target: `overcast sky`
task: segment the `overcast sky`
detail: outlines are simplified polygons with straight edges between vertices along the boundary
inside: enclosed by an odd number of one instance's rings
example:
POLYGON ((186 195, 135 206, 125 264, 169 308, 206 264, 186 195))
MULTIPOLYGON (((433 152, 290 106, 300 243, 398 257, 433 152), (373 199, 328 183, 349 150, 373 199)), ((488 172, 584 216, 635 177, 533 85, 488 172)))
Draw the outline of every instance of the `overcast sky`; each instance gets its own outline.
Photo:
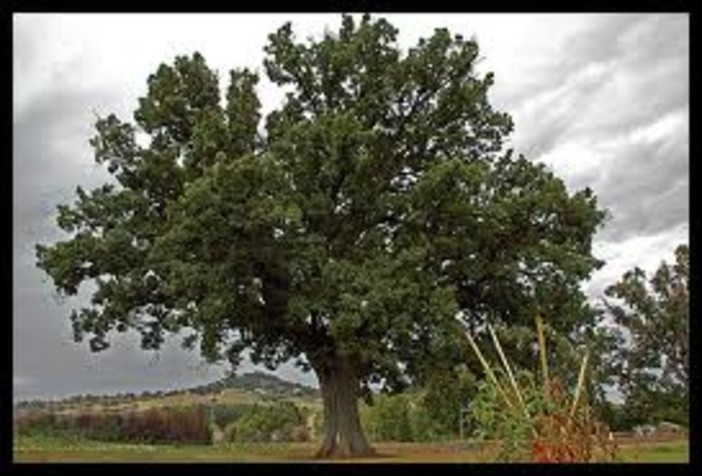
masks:
MULTIPOLYGON (((290 19, 299 38, 322 34, 325 28, 337 29, 340 15, 209 14, 165 15, 22 14, 14 16, 13 57, 13 298, 14 398, 45 398, 72 394, 167 389, 208 382, 222 375, 225 368, 206 366, 197 355, 180 350, 175 339, 157 354, 142 352, 134 335, 116 340, 109 351, 91 355, 86 344, 73 344, 68 314, 75 301, 59 302, 46 276, 35 267, 34 244, 62 238, 54 222, 56 204, 72 201, 76 184, 90 189, 108 179, 105 170, 94 164, 89 144, 95 114, 115 113, 130 121, 139 96, 145 95, 147 76, 176 55, 199 51, 224 80, 232 67, 249 66, 262 72, 263 48, 268 34, 290 19)), ((613 216, 595 240, 595 254, 608 262, 584 287, 594 300, 606 286, 635 264, 652 271, 663 259, 672 260, 675 245, 689 240, 689 20, 686 14, 542 14, 390 14, 384 16, 400 30, 399 43, 405 49, 440 26, 468 37, 475 35, 481 47, 480 71, 494 71, 496 81, 490 97, 494 106, 512 115, 516 128, 509 145, 533 160, 548 164, 572 190, 590 186, 613 216)), ((259 89, 265 113, 279 102, 282 94, 264 79, 259 89)), ((277 371, 280 376, 316 386, 316 378, 286 366, 277 371)))

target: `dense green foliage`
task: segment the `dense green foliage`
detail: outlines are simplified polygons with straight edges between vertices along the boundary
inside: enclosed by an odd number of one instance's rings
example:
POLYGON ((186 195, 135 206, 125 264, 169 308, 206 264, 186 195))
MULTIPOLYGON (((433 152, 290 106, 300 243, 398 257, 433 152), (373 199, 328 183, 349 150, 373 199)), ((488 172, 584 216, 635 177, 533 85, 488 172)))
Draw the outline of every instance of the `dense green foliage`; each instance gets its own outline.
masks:
POLYGON ((285 402, 277 405, 255 405, 249 408, 235 423, 236 441, 260 442, 273 440, 282 441, 291 441, 294 428, 305 424, 304 414, 292 403, 285 402))
POLYGON ((396 395, 381 395, 374 399, 374 405, 368 408, 364 426, 371 439, 377 441, 413 441, 412 427, 410 420, 410 404, 408 396, 403 394, 396 395))
MULTIPOLYGON (((485 380, 479 384, 479 391, 472 405, 470 424, 470 433, 474 438, 492 440, 501 438, 504 442, 498 457, 507 459, 512 457, 516 460, 528 458, 528 449, 524 448, 523 442, 530 440, 530 422, 519 413, 515 413, 506 407, 497 389, 489 381, 485 380)), ((523 377, 520 383, 524 383, 523 377)))
POLYGON ((412 441, 417 442, 435 442, 451 440, 456 440, 457 431, 452 428, 448 428, 433 417, 430 410, 420 401, 410 406, 409 417, 412 435, 412 441))
POLYGON ((477 392, 477 384, 476 377, 464 365, 451 372, 446 371, 434 373, 429 379, 422 396, 421 405, 436 427, 441 429, 442 434, 458 435, 460 428, 460 419, 461 411, 468 408, 477 392))
POLYGON ((606 289, 605 305, 609 315, 613 317, 616 326, 601 331, 619 344, 610 348, 609 369, 614 381, 624 398, 624 407, 630 423, 655 423, 666 420, 686 425, 689 424, 689 350, 690 341, 689 328, 689 247, 680 244, 675 251, 675 263, 669 264, 663 262, 651 278, 647 279, 645 272, 638 267, 625 273, 619 281, 606 289))
POLYGON ((642 420, 640 415, 629 411, 626 405, 622 403, 616 403, 606 400, 598 403, 596 410, 599 418, 607 424, 612 431, 619 432, 632 432, 636 426, 645 423, 649 423, 655 421, 649 416, 642 420))
POLYGON ((239 419, 251 408, 252 404, 218 404, 210 405, 208 409, 208 413, 210 421, 223 428, 239 419))
MULTIPOLYGON (((477 394, 478 386, 472 379, 472 374, 460 372, 458 379, 453 375, 444 375, 431 380, 432 384, 422 389, 390 395, 376 395, 373 400, 373 405, 361 407, 361 419, 372 441, 405 441, 422 442, 454 440, 460 436, 459 420, 462 408, 467 408, 477 394), (443 402, 440 397, 443 391, 446 397, 443 402), (440 383, 446 385, 439 387, 440 383)), ((471 428, 466 421, 466 437, 471 428)), ((464 415, 467 419, 471 412, 464 415)))

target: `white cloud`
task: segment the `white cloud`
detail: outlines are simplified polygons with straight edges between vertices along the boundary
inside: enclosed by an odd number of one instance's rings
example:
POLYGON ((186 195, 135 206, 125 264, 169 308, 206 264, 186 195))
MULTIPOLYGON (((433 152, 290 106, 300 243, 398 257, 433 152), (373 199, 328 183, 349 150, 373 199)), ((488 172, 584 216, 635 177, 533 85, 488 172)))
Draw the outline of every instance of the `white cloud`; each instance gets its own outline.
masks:
POLYGON ((593 245, 593 252, 595 256, 606 261, 606 266, 594 273, 591 279, 584 288, 589 296, 595 299, 602 297, 605 288, 619 280, 625 272, 637 266, 646 271, 647 275, 651 276, 662 262, 672 263, 675 259, 674 250, 680 243, 689 243, 689 224, 685 223, 670 230, 654 235, 634 237, 625 241, 617 242, 595 241, 593 245))
POLYGON ((13 387, 22 387, 30 385, 34 382, 34 379, 27 377, 19 376, 15 375, 14 377, 13 375, 13 387))
POLYGON ((661 117, 654 120, 654 122, 636 129, 629 134, 626 138, 627 141, 632 142, 654 143, 663 140, 674 137, 677 132, 688 130, 688 110, 685 108, 679 110, 675 110, 661 117))

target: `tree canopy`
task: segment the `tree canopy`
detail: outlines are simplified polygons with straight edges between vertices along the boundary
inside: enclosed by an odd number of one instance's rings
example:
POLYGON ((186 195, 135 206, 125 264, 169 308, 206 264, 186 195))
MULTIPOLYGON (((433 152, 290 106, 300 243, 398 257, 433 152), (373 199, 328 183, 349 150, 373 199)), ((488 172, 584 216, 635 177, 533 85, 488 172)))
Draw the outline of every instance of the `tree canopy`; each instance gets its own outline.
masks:
POLYGON ((688 245, 679 245, 675 251, 675 263, 669 264, 664 261, 649 279, 639 266, 626 272, 620 280, 606 289, 605 306, 615 325, 610 334, 620 342, 613 350, 609 360, 615 383, 624 396, 624 403, 633 420, 641 423, 656 419, 688 424, 689 392, 689 250, 688 245))
POLYGON ((494 110, 487 99, 494 75, 477 73, 478 43, 440 28, 404 53, 397 44, 397 31, 387 20, 343 15, 339 32, 326 32, 320 40, 297 41, 288 22, 269 36, 264 64, 268 79, 286 91, 284 102, 263 119, 256 90, 259 74, 245 68, 231 71, 223 102, 217 77, 199 53, 176 57, 173 64, 163 64, 148 79, 148 89, 129 123, 110 114, 96 122, 95 161, 105 165, 116 181, 88 192, 79 187, 74 204, 58 206, 58 225, 72 236, 63 242, 37 246, 38 265, 51 276, 58 291, 74 296, 82 282, 97 284, 90 305, 71 314, 76 340, 88 334, 93 352, 108 348, 111 331, 139 330, 144 349, 158 349, 167 333, 184 333, 184 346, 198 345, 203 356, 212 361, 227 358, 235 365, 247 349, 253 361, 273 367, 291 359, 318 374, 325 402, 326 436, 322 454, 369 452, 358 423, 356 401, 374 381, 392 389, 426 377, 435 363, 469 355, 462 344, 463 323, 478 332, 486 322, 529 328, 538 309, 558 331, 571 332, 582 324, 587 304, 578 284, 602 263, 591 255, 591 239, 604 217, 590 189, 570 193, 554 173, 504 147, 514 125, 507 114, 494 110), (137 140, 137 134, 148 135, 148 145, 137 140))

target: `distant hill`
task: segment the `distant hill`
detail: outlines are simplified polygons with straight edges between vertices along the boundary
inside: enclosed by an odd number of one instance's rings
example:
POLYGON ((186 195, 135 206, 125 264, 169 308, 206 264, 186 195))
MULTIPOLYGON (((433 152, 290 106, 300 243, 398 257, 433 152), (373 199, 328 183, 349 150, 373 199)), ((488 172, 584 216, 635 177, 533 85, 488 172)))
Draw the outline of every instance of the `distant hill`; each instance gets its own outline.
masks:
POLYGON ((292 382, 282 379, 275 375, 257 371, 250 373, 246 373, 241 375, 231 374, 212 383, 187 389, 191 393, 201 394, 216 393, 224 390, 231 389, 282 397, 305 396, 319 396, 319 390, 302 384, 292 382))
POLYGON ((132 402, 136 400, 146 400, 189 393, 197 395, 214 395, 226 390, 235 390, 244 394, 248 394, 255 398, 266 398, 319 397, 319 390, 302 384, 292 382, 264 372, 257 371, 240 375, 232 373, 220 379, 208 384, 182 389, 163 391, 144 391, 140 393, 120 393, 109 395, 99 395, 81 394, 59 400, 29 400, 14 402, 14 410, 38 410, 46 408, 64 408, 91 403, 116 404, 123 402, 132 402))

